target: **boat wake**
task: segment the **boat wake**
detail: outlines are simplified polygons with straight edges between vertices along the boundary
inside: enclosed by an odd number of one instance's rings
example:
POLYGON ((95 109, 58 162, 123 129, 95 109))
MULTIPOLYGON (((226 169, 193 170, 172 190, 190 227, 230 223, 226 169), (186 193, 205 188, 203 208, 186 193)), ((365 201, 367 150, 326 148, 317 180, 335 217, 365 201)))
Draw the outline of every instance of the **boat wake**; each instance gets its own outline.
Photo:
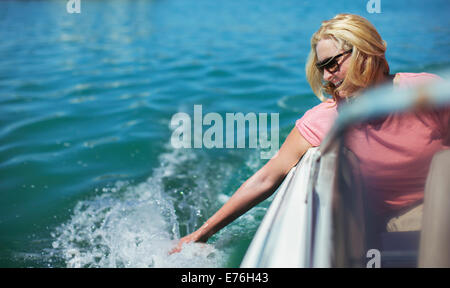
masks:
MULTIPOLYGON (((197 155, 189 151, 173 150, 160 156, 160 166, 154 170, 153 175, 144 182, 136 185, 119 181, 112 187, 102 189, 101 194, 89 200, 80 201, 75 207, 70 220, 56 228, 52 235, 52 255, 62 258, 68 267, 224 267, 226 259, 224 252, 206 244, 187 244, 180 253, 168 255, 169 251, 175 246, 180 236, 180 222, 177 217, 175 206, 190 210, 190 215, 199 216, 201 212, 198 206, 182 200, 184 197, 177 199, 175 194, 179 195, 189 193, 180 191, 180 187, 167 190, 167 183, 181 176, 179 169, 189 163, 198 161, 197 155)), ((197 186, 203 186, 204 191, 209 190, 206 183, 207 179, 199 177, 196 181, 197 186)), ((201 175, 192 170, 186 174, 182 177, 195 178, 190 173, 201 175)), ((206 196, 200 190, 201 198, 206 196)))

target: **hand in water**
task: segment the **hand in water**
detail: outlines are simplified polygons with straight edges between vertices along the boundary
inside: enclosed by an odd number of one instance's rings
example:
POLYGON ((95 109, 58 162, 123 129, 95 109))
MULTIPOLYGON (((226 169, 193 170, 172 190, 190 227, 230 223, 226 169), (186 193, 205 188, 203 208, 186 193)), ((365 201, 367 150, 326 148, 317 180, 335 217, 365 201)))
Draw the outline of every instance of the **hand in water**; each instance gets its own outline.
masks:
POLYGON ((208 239, 203 239, 199 237, 199 235, 198 231, 196 231, 180 239, 176 247, 174 247, 170 252, 169 250, 169 255, 176 253, 181 252, 183 244, 185 244, 193 242, 201 242, 205 243, 207 240, 208 239))
POLYGON ((181 252, 183 244, 193 242, 191 241, 195 241, 190 237, 188 237, 192 235, 187 235, 179 240, 176 247, 174 247, 170 252, 169 250, 169 255, 176 253, 177 253, 181 252))

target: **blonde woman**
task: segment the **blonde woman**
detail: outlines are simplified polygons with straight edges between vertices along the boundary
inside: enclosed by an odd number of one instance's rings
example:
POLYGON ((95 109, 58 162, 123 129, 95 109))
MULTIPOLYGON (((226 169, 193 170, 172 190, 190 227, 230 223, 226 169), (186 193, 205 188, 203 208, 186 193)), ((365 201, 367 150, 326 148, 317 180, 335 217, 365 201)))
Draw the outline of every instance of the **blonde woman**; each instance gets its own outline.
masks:
MULTIPOLYGON (((274 193, 292 167, 296 164, 309 148, 319 145, 331 127, 338 113, 338 107, 345 99, 356 96, 367 88, 389 83, 403 87, 438 78, 434 75, 426 73, 398 73, 394 75, 389 75, 389 66, 385 58, 386 45, 372 24, 363 17, 349 14, 339 14, 330 20, 322 22, 320 29, 311 37, 311 49, 306 66, 306 75, 311 88, 323 102, 309 110, 298 120, 277 154, 252 176, 246 180, 224 205, 196 231, 182 238, 171 253, 180 251, 183 243, 194 242, 206 242, 212 235, 260 202, 274 193)), ((442 113, 428 117, 394 115, 382 124, 385 126, 356 132, 350 142, 350 148, 360 160, 370 192, 375 194, 372 201, 378 201, 374 208, 381 217, 396 215, 404 210, 417 205, 422 200, 425 181, 432 155, 438 150, 448 148, 448 143, 444 143, 450 118, 450 109, 442 113), (364 135, 370 135, 372 140, 368 141, 364 135), (371 153, 366 152, 370 145, 371 153), (413 138, 415 145, 410 145, 413 138)), ((414 229, 418 227, 406 227, 406 229, 414 229)), ((421 225, 416 223, 412 226, 421 225)))

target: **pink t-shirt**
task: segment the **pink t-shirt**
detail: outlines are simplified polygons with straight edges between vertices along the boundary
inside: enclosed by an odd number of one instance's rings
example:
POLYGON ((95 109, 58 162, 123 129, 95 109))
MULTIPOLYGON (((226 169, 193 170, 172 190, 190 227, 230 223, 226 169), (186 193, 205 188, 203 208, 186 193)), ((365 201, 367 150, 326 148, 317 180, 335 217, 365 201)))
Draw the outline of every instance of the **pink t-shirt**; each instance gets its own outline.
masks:
MULTIPOLYGON (((379 125, 362 125, 351 129, 345 139, 346 145, 359 159, 362 177, 372 203, 377 214, 382 214, 400 209, 408 206, 423 199, 425 183, 432 157, 437 151, 449 148, 449 143, 443 143, 448 139, 450 116, 450 107, 438 111, 418 113, 411 112, 405 113, 394 113, 390 115, 379 125)), ((296 121, 296 126, 305 139, 314 146, 319 146, 333 124, 338 114, 334 100, 329 100, 314 107, 306 112, 303 117, 296 121)), ((440 78, 436 75, 425 73, 398 73, 395 80, 399 88, 412 86, 440 78)))

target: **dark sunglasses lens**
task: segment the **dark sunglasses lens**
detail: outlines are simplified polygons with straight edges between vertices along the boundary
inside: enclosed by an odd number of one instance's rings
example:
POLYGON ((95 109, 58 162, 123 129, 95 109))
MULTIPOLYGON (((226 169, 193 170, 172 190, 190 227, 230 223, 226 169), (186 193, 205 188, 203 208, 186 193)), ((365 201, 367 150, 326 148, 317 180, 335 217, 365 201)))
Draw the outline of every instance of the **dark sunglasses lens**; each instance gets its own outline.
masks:
POLYGON ((327 65, 326 64, 324 68, 331 73, 333 73, 337 71, 338 69, 338 61, 337 63, 336 59, 331 60, 327 65))
POLYGON ((339 66, 337 61, 335 60, 337 59, 331 59, 327 64, 317 67, 320 72, 323 73, 325 69, 326 70, 331 73, 333 73, 337 71, 339 66))

